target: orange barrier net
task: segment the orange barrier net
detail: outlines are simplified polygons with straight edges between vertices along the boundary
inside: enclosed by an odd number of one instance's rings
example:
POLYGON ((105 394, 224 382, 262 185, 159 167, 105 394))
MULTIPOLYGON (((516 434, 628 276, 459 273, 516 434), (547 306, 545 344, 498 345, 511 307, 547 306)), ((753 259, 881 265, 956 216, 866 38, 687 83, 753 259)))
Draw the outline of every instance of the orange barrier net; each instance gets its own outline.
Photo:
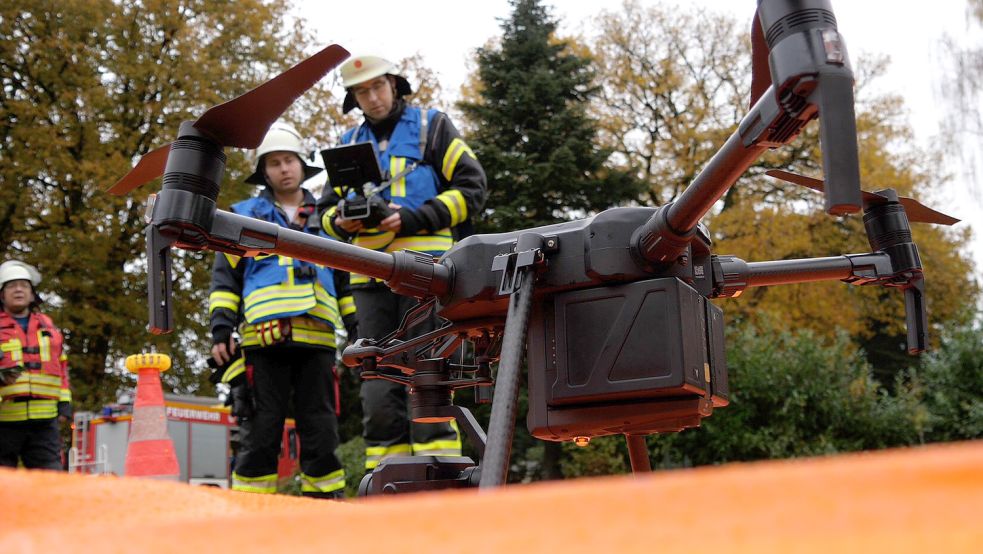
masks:
POLYGON ((983 441, 794 461, 766 462, 654 473, 638 478, 626 476, 515 486, 484 492, 472 490, 329 502, 294 497, 256 495, 142 479, 81 476, 39 471, 0 470, 0 553, 93 551, 101 554, 147 552, 319 553, 332 552, 602 553, 641 552, 816 552, 842 554, 850 552, 982 552, 983 544, 983 441))

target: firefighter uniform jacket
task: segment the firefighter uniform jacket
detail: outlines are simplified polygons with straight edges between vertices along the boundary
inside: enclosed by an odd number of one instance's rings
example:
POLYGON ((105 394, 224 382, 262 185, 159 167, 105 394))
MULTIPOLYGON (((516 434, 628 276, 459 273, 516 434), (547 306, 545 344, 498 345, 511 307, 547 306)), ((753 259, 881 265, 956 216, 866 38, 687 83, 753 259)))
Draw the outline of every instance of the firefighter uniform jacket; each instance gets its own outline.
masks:
MULTIPOLYGON (((335 330, 345 322, 353 326, 354 305, 348 289, 347 274, 322 266, 284 256, 270 255, 245 258, 227 254, 216 254, 209 300, 209 312, 213 337, 227 337, 238 323, 242 321, 242 346, 247 349, 284 342, 335 349, 335 330)), ((286 214, 276 203, 270 190, 266 188, 259 196, 234 204, 230 209, 235 213, 278 224, 284 227, 324 236, 314 215, 315 203, 313 195, 305 189, 305 199, 298 212, 304 221, 302 225, 288 223, 286 214)))
POLYGON ((59 415, 59 402, 63 403, 64 408, 68 408, 71 401, 71 393, 69 387, 67 358, 63 351, 63 336, 47 315, 31 312, 26 333, 12 316, 0 310, 0 369, 20 368, 21 373, 14 383, 0 387, 0 422, 52 419, 59 415))
MULTIPOLYGON (((319 204, 322 210, 322 225, 329 234, 341 240, 351 240, 354 244, 375 250, 390 252, 407 249, 439 256, 452 246, 455 238, 452 229, 470 227, 470 217, 481 212, 487 195, 486 177, 474 154, 446 115, 434 109, 425 110, 405 104, 388 139, 381 142, 369 125, 364 124, 348 130, 342 137, 342 144, 369 142, 373 144, 381 167, 391 184, 380 193, 385 200, 399 205, 402 227, 399 234, 372 229, 364 229, 353 236, 334 224, 337 205, 345 191, 327 187, 319 204)), ((354 287, 367 284, 371 281, 367 276, 352 274, 350 284, 354 287)))

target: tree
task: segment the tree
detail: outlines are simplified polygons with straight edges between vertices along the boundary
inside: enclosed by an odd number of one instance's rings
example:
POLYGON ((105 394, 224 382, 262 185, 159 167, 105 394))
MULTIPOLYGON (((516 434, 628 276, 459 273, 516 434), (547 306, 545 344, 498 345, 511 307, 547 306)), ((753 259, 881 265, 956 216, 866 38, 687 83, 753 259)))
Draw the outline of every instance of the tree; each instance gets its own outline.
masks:
MULTIPOLYGON (((174 139, 179 122, 197 118, 205 109, 244 92, 303 58, 301 51, 308 42, 302 29, 285 25, 286 7, 280 3, 252 0, 233 3, 200 0, 115 2, 110 0, 78 1, 27 0, 0 6, 0 95, 0 246, 5 258, 18 257, 41 268, 50 313, 65 330, 76 400, 79 407, 92 408, 115 398, 118 387, 129 382, 120 369, 123 357, 150 347, 171 354, 175 369, 164 375, 168 386, 178 392, 195 392, 208 385, 194 366, 209 346, 205 312, 212 255, 174 251, 174 334, 155 338, 146 332, 146 285, 143 211, 147 194, 160 186, 155 182, 121 199, 102 191, 126 173, 137 156, 174 139)), ((251 168, 239 151, 228 151, 227 182, 238 183, 251 168)), ((221 208, 247 195, 245 186, 226 184, 219 199, 221 208)))
POLYGON ((609 151, 596 145, 597 126, 587 113, 588 103, 596 92, 589 59, 571 52, 570 42, 555 37, 556 22, 539 0, 511 0, 512 14, 502 22, 503 34, 499 42, 479 49, 477 55, 478 87, 476 100, 465 100, 458 105, 472 130, 468 140, 488 175, 490 192, 486 220, 479 223, 479 230, 495 232, 532 227, 584 216, 634 198, 637 182, 608 163, 609 151))
MULTIPOLYGON (((946 114, 943 120, 943 130, 948 153, 957 157, 964 164, 964 174, 975 182, 978 193, 983 182, 983 159, 979 154, 983 141, 983 114, 979 108, 983 97, 983 43, 978 40, 962 45, 952 36, 947 34, 942 40, 939 62, 944 71, 941 90, 945 102, 946 114)), ((967 25, 973 32, 969 34, 976 39, 983 28, 983 0, 966 0, 966 13, 967 25)))
MULTIPOLYGON (((597 92, 590 58, 578 52, 583 47, 555 36, 556 22, 540 0, 510 0, 512 14, 502 21, 502 37, 477 50, 477 75, 472 77, 469 90, 458 106, 464 115, 468 142, 481 162, 488 177, 490 193, 484 219, 476 222, 479 232, 500 232, 546 225, 585 216, 636 198, 639 182, 610 163, 610 151, 597 145, 598 124, 588 114, 589 101, 597 92)), ((514 459, 524 467, 513 466, 512 478, 521 479, 559 476, 558 444, 550 444, 541 450, 519 423, 513 447, 514 459), (529 460, 531 451, 539 452, 543 459, 529 460)), ((478 410, 478 418, 484 418, 486 410, 478 410)))
POLYGON ((596 63, 600 93, 591 104, 592 111, 601 124, 600 138, 605 146, 618 154, 624 165, 646 184, 646 205, 657 206, 675 199, 692 180, 736 127, 745 112, 750 84, 750 55, 744 29, 738 31, 734 19, 700 10, 669 10, 664 7, 644 7, 636 0, 626 0, 619 11, 603 11, 597 18, 596 34, 591 44, 596 63))

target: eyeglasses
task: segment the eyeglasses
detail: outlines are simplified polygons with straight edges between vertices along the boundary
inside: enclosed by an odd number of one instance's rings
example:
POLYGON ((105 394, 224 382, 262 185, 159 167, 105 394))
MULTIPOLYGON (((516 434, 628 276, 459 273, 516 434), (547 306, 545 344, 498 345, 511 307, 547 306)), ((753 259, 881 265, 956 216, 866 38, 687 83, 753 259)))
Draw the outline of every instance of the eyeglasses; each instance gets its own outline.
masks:
POLYGON ((354 87, 353 93, 356 99, 361 100, 367 99, 372 95, 381 96, 382 91, 389 86, 389 82, 387 78, 383 77, 361 86, 354 87))

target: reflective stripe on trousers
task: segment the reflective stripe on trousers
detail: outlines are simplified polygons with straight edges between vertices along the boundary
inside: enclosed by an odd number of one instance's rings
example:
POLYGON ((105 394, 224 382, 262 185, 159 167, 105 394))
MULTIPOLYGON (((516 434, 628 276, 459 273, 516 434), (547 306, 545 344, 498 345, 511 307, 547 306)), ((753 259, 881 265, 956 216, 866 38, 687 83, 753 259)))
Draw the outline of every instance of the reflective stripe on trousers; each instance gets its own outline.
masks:
POLYGON ((245 477, 233 471, 232 480, 232 490, 255 493, 266 494, 273 494, 277 492, 277 474, 273 474, 256 477, 245 477))
POLYGON ((302 492, 317 492, 328 493, 344 489, 346 484, 345 473, 345 469, 339 469, 325 476, 317 477, 307 475, 303 473, 300 474, 302 492))

